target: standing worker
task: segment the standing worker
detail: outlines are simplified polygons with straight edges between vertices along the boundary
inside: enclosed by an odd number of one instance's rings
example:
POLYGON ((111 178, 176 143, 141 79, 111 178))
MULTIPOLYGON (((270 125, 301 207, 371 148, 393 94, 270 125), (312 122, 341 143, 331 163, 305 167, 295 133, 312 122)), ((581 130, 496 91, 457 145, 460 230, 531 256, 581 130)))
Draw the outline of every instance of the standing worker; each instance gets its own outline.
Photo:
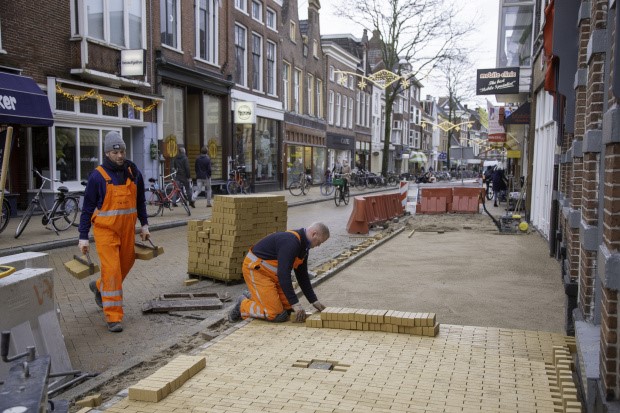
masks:
POLYGON ((201 155, 197 158, 195 162, 196 184, 196 189, 194 199, 195 200, 198 194, 203 190, 205 191, 205 195, 207 199, 207 207, 212 207, 211 200, 212 195, 211 180, 212 171, 211 166, 211 160, 208 154, 208 148, 206 145, 201 148, 201 155))
POLYGON ((298 284, 307 299, 319 312, 326 308, 318 300, 311 285, 307 263, 309 250, 320 245, 328 239, 330 235, 329 228, 322 223, 313 223, 309 227, 291 231, 273 233, 262 239, 251 248, 244 260, 242 269, 245 282, 249 290, 239 297, 229 314, 229 321, 234 322, 251 317, 276 322, 288 321, 291 309, 295 312, 295 322, 303 322, 306 318, 306 314, 294 291, 291 271, 294 270, 298 284))
POLYGON ((192 197, 193 193, 189 182, 190 178, 190 166, 188 158, 186 155, 186 151, 184 147, 180 147, 178 153, 177 157, 173 160, 173 168, 176 169, 176 179, 179 183, 184 192, 185 197, 188 201, 191 207, 194 208, 195 204, 192 197))
POLYGON ((122 283, 135 262, 135 225, 138 217, 141 224, 140 238, 144 241, 150 238, 146 209, 144 181, 142 175, 134 163, 126 159, 126 146, 119 133, 112 130, 106 134, 104 141, 105 160, 90 175, 86 186, 79 228, 79 249, 84 254, 89 253, 89 231, 92 223, 94 236, 101 265, 101 279, 89 282, 89 287, 94 294, 97 305, 102 308, 110 332, 122 332, 123 306, 123 296, 122 283))

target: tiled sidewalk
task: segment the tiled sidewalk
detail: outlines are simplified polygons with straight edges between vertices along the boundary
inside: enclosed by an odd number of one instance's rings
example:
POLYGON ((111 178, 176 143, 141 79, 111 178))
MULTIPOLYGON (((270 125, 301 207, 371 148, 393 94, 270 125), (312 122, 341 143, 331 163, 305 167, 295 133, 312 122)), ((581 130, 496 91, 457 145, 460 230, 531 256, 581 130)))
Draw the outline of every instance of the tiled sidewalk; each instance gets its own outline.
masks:
POLYGON ((563 404, 554 371, 553 348, 557 346, 567 349, 574 344, 571 338, 554 333, 451 325, 442 325, 436 338, 393 333, 310 328, 292 323, 279 324, 251 321, 227 336, 222 337, 196 353, 206 358, 206 367, 180 388, 158 403, 136 402, 125 398, 109 407, 106 412, 127 413, 165 411, 202 412, 444 412, 577 412, 563 404), (339 372, 292 366, 299 361, 322 360, 340 365, 339 372))

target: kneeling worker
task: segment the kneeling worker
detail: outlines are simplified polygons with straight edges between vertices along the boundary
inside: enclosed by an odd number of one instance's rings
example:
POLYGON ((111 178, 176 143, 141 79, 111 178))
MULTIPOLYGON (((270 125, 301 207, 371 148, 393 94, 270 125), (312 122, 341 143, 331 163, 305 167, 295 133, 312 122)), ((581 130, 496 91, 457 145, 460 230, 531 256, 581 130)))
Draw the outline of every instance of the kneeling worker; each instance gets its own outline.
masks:
POLYGON ((309 227, 290 231, 273 233, 262 239, 251 248, 244 261, 242 270, 245 282, 249 291, 239 297, 229 314, 229 321, 236 322, 249 317, 276 322, 288 321, 290 310, 295 311, 295 322, 305 322, 306 314, 294 291, 291 273, 294 269, 298 284, 307 299, 319 312, 326 308, 318 300, 311 285, 307 263, 309 250, 320 245, 330 237, 329 228, 322 223, 313 223, 309 227))

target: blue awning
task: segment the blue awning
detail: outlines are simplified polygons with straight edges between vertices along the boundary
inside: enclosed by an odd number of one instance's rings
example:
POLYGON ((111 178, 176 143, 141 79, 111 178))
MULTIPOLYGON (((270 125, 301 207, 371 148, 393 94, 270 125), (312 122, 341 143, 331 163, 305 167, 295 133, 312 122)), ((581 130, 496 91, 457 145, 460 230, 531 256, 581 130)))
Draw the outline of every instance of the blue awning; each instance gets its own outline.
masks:
POLYGON ((0 124, 11 124, 45 126, 51 126, 53 123, 53 117, 47 96, 39 87, 32 78, 0 72, 0 124))

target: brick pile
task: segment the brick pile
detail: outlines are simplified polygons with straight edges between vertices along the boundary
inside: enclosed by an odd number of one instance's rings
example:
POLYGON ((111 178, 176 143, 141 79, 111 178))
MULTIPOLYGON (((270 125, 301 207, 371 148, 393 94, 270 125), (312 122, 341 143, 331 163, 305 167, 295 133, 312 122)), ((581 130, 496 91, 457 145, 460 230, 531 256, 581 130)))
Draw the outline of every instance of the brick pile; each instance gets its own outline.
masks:
POLYGON ((210 220, 188 220, 188 274, 196 275, 224 281, 233 281, 242 279, 242 263, 250 247, 265 236, 278 231, 285 231, 287 227, 287 204, 283 195, 253 194, 231 196, 227 195, 217 196, 214 201, 212 216, 210 220))
POLYGON ((306 319, 306 326, 314 328, 330 328, 351 330, 374 331, 400 333, 435 337, 439 331, 439 325, 436 321, 436 315, 433 313, 416 313, 386 310, 357 309, 328 307, 320 313, 314 314, 310 316, 306 319))

